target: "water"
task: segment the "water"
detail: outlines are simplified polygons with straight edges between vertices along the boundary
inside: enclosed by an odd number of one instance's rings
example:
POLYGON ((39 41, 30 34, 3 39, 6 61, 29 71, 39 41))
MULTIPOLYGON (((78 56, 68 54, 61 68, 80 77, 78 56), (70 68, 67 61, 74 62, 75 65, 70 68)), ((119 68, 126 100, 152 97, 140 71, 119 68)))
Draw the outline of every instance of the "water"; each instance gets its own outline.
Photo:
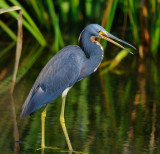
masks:
MULTIPOLYGON (((152 154, 159 153, 160 149, 160 97, 159 68, 158 70, 159 63, 147 58, 145 61, 139 62, 137 57, 131 58, 129 54, 119 66, 113 71, 100 75, 100 70, 96 72, 89 77, 75 84, 75 86, 69 91, 66 102, 65 117, 66 125, 74 150, 92 154, 109 154, 113 153, 118 154, 145 154, 149 153, 152 154)), ((14 96, 15 109, 17 118, 17 125, 19 133, 16 132, 16 129, 13 113, 9 92, 9 88, 10 82, 6 78, 12 74, 12 68, 15 61, 9 61, 6 68, 1 66, 2 71, 7 70, 7 74, 1 81, 0 86, 1 90, 0 97, 0 112, 1 116, 0 121, 0 148, 3 153, 41 153, 41 150, 37 151, 35 150, 41 146, 41 125, 40 116, 43 109, 37 110, 32 118, 28 116, 25 120, 20 119, 21 108, 24 101, 38 74, 53 53, 47 52, 43 49, 35 45, 34 49, 29 52, 29 58, 26 53, 23 54, 20 68, 21 70, 18 76, 18 82, 15 87, 14 96), (17 144, 15 141, 19 134, 19 141, 17 144), (33 60, 30 60, 32 56, 33 60)), ((58 154, 66 152, 68 148, 60 125, 59 119, 61 107, 61 97, 59 97, 52 103, 51 103, 48 109, 46 120, 46 145, 58 149, 45 149, 44 153, 54 153, 58 154)), ((9 56, 6 56, 6 59, 11 59, 13 55, 9 56)), ((27 51, 27 45, 23 50, 27 51)))

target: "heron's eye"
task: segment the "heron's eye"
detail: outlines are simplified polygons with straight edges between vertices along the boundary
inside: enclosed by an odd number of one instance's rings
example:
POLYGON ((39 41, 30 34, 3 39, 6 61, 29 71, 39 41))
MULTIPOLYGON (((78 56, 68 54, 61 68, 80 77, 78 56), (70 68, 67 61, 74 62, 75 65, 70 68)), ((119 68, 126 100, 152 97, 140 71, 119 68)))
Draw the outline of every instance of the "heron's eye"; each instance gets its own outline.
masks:
POLYGON ((102 31, 98 30, 96 31, 99 33, 102 31))

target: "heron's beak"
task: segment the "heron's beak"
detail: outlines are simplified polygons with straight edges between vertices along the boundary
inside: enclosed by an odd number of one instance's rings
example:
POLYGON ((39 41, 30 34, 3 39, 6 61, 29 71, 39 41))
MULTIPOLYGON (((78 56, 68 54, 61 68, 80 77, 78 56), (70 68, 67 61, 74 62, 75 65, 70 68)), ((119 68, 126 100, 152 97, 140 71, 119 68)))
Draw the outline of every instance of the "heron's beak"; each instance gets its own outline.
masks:
POLYGON ((110 42, 123 49, 127 51, 132 54, 134 54, 132 52, 128 50, 124 47, 118 43, 113 40, 115 40, 125 44, 133 48, 133 49, 137 49, 135 47, 128 43, 120 39, 105 31, 100 31, 99 34, 102 38, 110 42))

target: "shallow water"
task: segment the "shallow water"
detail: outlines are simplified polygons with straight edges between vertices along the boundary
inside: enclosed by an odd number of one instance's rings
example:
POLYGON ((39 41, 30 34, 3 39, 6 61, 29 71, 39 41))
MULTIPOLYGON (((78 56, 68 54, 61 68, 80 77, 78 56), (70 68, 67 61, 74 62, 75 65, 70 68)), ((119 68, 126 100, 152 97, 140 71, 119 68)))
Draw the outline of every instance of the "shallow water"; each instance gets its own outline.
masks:
MULTIPOLYGON (((75 151, 92 154, 108 154, 112 153, 119 154, 123 153, 126 154, 134 153, 138 154, 155 153, 160 153, 160 94, 160 84, 159 79, 160 73, 158 68, 159 64, 148 58, 143 62, 139 62, 137 57, 131 58, 129 54, 119 66, 116 70, 120 70, 120 74, 113 71, 100 75, 100 69, 89 77, 75 84, 75 86, 69 91, 66 102, 65 115, 66 126, 69 134, 72 145, 75 151)), ((48 50, 47 54, 42 48, 38 47, 29 53, 31 58, 36 57, 32 61, 28 61, 26 66, 25 63, 29 58, 25 57, 25 51, 29 50, 26 48, 22 57, 22 63, 20 67, 25 69, 20 71, 18 77, 18 81, 16 85, 13 97, 14 99, 14 104, 10 100, 9 89, 10 82, 5 80, 9 76, 12 74, 13 60, 9 61, 6 65, 8 72, 5 77, 1 81, 0 86, 1 90, 0 97, 0 112, 1 116, 0 121, 0 148, 3 153, 43 153, 41 150, 37 151, 35 150, 41 146, 41 122, 40 117, 43 107, 35 112, 33 117, 28 117, 22 121, 20 118, 21 108, 38 74, 52 54, 48 50), (17 123, 18 133, 17 131, 12 106, 15 104, 15 110, 17 118, 17 123), (29 64, 31 64, 31 68, 26 68, 29 64), (19 142, 15 142, 17 139, 19 135, 19 142)), ((55 101, 50 104, 47 112, 46 123, 46 145, 58 149, 45 149, 44 153, 66 153, 68 149, 60 124, 59 119, 61 107, 61 97, 58 97, 55 101)), ((13 55, 6 56, 6 59, 13 59, 13 55)), ((4 71, 4 64, 1 72, 4 71)), ((1 63, 5 63, 4 62, 1 58, 1 63)))

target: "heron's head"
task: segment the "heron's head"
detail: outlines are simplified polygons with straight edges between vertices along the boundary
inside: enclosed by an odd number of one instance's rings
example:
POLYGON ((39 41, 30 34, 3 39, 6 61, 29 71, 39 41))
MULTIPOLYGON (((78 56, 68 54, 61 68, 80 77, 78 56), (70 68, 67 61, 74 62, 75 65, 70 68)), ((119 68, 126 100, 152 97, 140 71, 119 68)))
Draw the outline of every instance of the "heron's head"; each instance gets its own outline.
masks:
POLYGON ((132 54, 134 54, 128 50, 118 43, 114 41, 117 41, 127 45, 135 49, 136 49, 135 47, 124 41, 114 36, 105 30, 104 28, 97 24, 92 24, 88 25, 85 29, 85 31, 86 31, 92 36, 98 37, 106 40, 116 45, 117 46, 118 46, 123 49, 124 49, 132 54))

